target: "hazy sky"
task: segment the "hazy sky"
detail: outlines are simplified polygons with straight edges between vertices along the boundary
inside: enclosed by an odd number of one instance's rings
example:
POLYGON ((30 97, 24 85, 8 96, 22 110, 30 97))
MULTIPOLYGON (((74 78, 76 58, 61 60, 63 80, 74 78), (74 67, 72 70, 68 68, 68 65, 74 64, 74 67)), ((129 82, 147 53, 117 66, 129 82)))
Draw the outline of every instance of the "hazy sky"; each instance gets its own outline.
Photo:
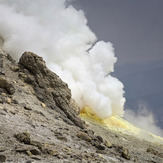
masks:
POLYGON ((97 34, 98 39, 112 42, 114 46, 116 55, 118 58, 118 65, 120 65, 129 62, 137 62, 144 61, 142 62, 152 61, 163 60, 163 0, 74 0, 74 6, 79 9, 79 8, 83 10, 88 20, 88 24, 91 29, 97 34))

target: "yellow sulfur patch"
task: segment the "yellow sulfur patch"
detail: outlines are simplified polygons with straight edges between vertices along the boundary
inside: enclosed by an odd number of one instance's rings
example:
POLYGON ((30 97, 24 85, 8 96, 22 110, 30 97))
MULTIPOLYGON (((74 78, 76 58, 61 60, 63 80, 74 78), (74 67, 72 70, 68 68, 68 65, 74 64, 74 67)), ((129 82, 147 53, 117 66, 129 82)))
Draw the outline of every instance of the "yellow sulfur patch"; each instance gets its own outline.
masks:
POLYGON ((95 114, 93 112, 91 108, 87 106, 85 106, 82 110, 80 114, 80 117, 84 120, 88 122, 94 123, 102 126, 108 129, 112 130, 116 132, 119 132, 130 135, 133 135, 139 138, 147 140, 153 142, 161 144, 163 144, 163 138, 155 135, 147 131, 141 129, 133 125, 127 121, 120 117, 115 115, 107 118, 105 119, 101 119, 95 114))

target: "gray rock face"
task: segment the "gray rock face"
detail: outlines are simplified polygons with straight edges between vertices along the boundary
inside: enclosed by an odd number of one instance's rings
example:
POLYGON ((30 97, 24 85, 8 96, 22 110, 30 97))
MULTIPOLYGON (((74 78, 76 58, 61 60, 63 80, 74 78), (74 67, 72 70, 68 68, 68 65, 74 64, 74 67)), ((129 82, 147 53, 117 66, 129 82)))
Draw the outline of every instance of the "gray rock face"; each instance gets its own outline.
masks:
POLYGON ((44 102, 47 106, 51 108, 59 111, 61 110, 63 114, 63 116, 65 116, 73 122, 73 123, 81 128, 84 128, 85 124, 82 120, 77 117, 77 112, 72 108, 70 104, 71 100, 71 91, 68 87, 68 85, 64 82, 54 73, 47 68, 44 60, 40 57, 33 53, 29 52, 25 52, 21 57, 19 62, 21 66, 19 67, 23 66, 23 70, 25 68, 30 72, 28 73, 24 72, 24 81, 30 84, 33 84, 36 95, 40 101, 44 102))
POLYGON ((0 77, 0 87, 4 89, 6 89, 7 92, 12 95, 13 94, 15 93, 15 89, 11 83, 6 79, 2 77, 0 77))
POLYGON ((141 162, 163 162, 162 150, 162 146, 137 139, 131 136, 115 133, 92 123, 87 123, 87 125, 78 117, 79 109, 76 103, 71 97, 71 91, 66 83, 65 83, 54 73, 49 70, 42 58, 31 52, 25 52, 20 59, 19 63, 16 63, 11 56, 4 52, 0 48, 0 162, 14 162, 18 163, 27 162, 43 163, 48 162, 48 163, 77 162, 85 163, 90 162, 96 163, 98 162, 102 163, 141 162))

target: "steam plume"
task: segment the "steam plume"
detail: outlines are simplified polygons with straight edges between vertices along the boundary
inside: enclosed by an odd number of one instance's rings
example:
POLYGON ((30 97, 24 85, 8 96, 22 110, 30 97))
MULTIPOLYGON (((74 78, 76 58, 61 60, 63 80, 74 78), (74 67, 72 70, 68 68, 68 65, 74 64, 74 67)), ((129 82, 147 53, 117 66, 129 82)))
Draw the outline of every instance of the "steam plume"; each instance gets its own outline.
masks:
POLYGON ((157 121, 154 116, 152 112, 151 112, 146 108, 150 107, 144 102, 142 100, 140 104, 139 102, 138 108, 138 112, 137 113, 130 109, 126 109, 125 112, 125 119, 127 120, 136 126, 140 128, 151 132, 157 135, 162 136, 163 136, 163 130, 158 126, 157 125, 157 121))
POLYGON ((123 84, 117 79, 108 74, 114 70, 114 64, 117 60, 114 54, 114 50, 111 43, 102 41, 96 42, 97 38, 87 25, 87 21, 82 10, 78 11, 70 5, 68 5, 68 1, 64 0, 29 0, 31 1, 23 0, 0 0, 0 36, 4 39, 3 48, 16 58, 19 58, 24 51, 31 51, 42 56, 46 60, 48 67, 58 74, 65 82, 67 82, 72 91, 72 95, 81 108, 86 105, 90 106, 93 110, 93 112, 101 118, 105 118, 109 116, 117 114, 117 115, 122 116, 124 111, 123 108, 125 100, 123 97, 123 84))

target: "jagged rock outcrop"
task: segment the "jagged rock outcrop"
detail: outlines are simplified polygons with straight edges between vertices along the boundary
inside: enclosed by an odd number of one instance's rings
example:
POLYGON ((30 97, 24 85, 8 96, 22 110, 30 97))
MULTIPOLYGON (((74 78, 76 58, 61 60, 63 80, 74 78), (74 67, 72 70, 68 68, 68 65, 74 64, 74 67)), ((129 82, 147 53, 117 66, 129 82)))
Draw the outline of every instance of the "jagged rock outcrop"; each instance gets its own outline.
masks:
POLYGON ((162 146, 140 140, 134 137, 113 132, 92 123, 87 123, 87 125, 78 117, 79 109, 76 103, 71 97, 71 92, 67 84, 62 81, 57 75, 49 70, 42 58, 30 52, 25 52, 20 59, 19 63, 15 62, 10 55, 4 52, 0 48, 0 162, 27 163, 35 162, 42 163, 46 162, 50 163, 75 162, 80 162, 84 163, 91 162, 95 163, 98 162, 109 162, 113 163, 130 162, 162 162, 162 146))
MULTIPOLYGON (((73 108, 71 104, 72 99, 71 98, 71 91, 68 87, 68 85, 64 82, 54 73, 47 68, 44 60, 40 57, 33 53, 29 52, 25 52, 20 59, 19 63, 21 68, 24 73, 23 77, 25 82, 33 85, 34 87, 35 93, 39 100, 46 104, 49 107, 53 109, 63 113, 62 115, 65 116, 79 127, 84 128, 85 124, 82 120, 77 117, 77 113, 73 108), (30 73, 26 73, 28 72, 23 70, 27 69, 30 73)), ((70 120, 69 123, 71 123, 70 120)))

